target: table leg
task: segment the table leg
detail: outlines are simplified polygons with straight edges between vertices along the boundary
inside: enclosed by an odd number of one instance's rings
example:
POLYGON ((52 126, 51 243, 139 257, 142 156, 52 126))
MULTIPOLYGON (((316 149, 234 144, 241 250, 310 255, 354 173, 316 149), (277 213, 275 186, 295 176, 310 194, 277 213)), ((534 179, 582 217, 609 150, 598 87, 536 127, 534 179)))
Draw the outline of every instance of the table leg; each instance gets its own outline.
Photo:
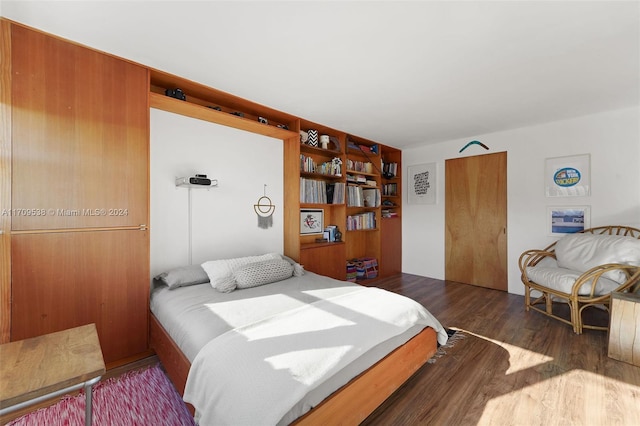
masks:
POLYGON ((92 386, 99 381, 101 377, 99 376, 85 383, 84 387, 85 393, 85 426, 92 426, 92 386))

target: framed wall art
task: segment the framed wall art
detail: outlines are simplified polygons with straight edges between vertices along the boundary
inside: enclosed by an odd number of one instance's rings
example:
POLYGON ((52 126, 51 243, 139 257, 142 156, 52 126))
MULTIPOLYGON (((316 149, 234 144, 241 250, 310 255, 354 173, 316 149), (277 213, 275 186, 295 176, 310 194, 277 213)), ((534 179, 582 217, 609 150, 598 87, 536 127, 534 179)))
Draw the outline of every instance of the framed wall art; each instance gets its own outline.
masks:
POLYGON ((431 163, 418 165, 408 166, 407 188, 408 198, 407 202, 410 204, 436 204, 437 200, 436 186, 437 168, 437 163, 431 163))
POLYGON ((590 206, 551 206, 547 208, 547 222, 548 234, 552 236, 562 236, 573 233, 582 231, 590 227, 590 206))
POLYGON ((545 161, 545 191, 547 197, 590 196, 590 154, 582 154, 582 155, 548 158, 545 161))
POLYGON ((300 234, 323 234, 324 229, 323 222, 324 211, 321 209, 300 209, 300 234))

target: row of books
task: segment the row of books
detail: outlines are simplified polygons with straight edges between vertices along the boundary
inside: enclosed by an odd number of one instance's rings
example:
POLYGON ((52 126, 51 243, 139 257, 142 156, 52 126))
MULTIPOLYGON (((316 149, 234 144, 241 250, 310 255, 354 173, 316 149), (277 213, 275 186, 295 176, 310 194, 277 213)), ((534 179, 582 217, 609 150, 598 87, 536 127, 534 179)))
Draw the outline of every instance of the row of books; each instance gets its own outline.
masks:
POLYGON ((345 201, 345 184, 340 182, 328 182, 321 180, 309 179, 301 177, 300 180, 300 202, 303 203, 330 204, 343 204, 345 201))
POLYGON ((384 218, 391 218, 398 217, 398 213, 397 212, 393 210, 383 209, 381 212, 381 216, 384 218))
POLYGON ((355 183, 370 186, 377 186, 377 182, 374 180, 362 175, 347 173, 347 183, 355 183))
POLYGON ((327 225, 324 230, 323 237, 329 242, 336 242, 336 238, 337 226, 335 225, 327 225))
POLYGON ((382 191, 383 195, 388 196, 394 196, 398 195, 398 187, 397 183, 390 183, 386 184, 382 184, 382 191))
POLYGON ((356 230, 375 229, 376 225, 375 212, 366 212, 362 213, 348 216, 346 226, 349 231, 356 230))
POLYGON ((398 168, 398 163, 394 162, 383 162, 382 165, 382 173, 386 175, 387 174, 388 174, 394 177, 397 176, 398 168))
POLYGON ((323 163, 319 165, 315 163, 314 159, 312 157, 301 154, 300 157, 300 170, 304 172, 319 173, 319 174, 328 175, 341 176, 341 170, 340 165, 333 161, 328 161, 323 163))
POLYGON ((349 159, 347 161, 347 169, 351 171, 363 172, 368 173, 373 173, 373 164, 370 162, 356 161, 349 159))
POLYGON ((356 185, 347 185, 347 206, 352 207, 379 207, 381 203, 381 196, 379 188, 366 188, 356 185))

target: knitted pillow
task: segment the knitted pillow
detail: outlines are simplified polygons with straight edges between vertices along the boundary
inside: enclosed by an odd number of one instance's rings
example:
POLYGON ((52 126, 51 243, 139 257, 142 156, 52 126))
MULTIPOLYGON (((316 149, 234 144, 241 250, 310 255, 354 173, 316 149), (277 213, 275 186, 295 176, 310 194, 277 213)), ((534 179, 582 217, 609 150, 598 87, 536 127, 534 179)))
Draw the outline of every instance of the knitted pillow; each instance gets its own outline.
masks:
POLYGON ((235 271, 245 265, 252 263, 273 259, 282 259, 281 255, 277 253, 269 253, 264 255, 254 256, 249 256, 237 258, 215 260, 206 262, 201 265, 210 279, 212 287, 218 291, 227 293, 233 291, 236 287, 236 281, 234 275, 235 271))
POLYGON ((234 274, 236 283, 238 289, 245 289, 279 281, 289 278, 294 274, 294 267, 287 260, 281 259, 271 259, 265 261, 257 262, 248 264, 236 270, 234 274))

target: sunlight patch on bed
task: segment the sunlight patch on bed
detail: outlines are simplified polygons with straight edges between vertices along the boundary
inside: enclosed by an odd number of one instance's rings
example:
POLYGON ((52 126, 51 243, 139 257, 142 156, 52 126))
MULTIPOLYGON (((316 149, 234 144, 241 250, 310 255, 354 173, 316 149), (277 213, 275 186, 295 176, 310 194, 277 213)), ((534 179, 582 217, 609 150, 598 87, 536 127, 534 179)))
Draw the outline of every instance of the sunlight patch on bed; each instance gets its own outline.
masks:
POLYGON ((348 344, 342 346, 326 347, 292 351, 265 358, 265 361, 271 365, 275 370, 287 370, 292 377, 297 381, 305 385, 311 385, 318 381, 333 368, 337 365, 341 358, 354 348, 348 344), (310 360, 314 362, 300 362, 305 359, 310 360))
POLYGON ((203 305, 212 313, 221 319, 227 322, 234 327, 245 324, 237 321, 246 318, 251 318, 253 312, 265 312, 265 306, 270 306, 277 307, 286 305, 293 308, 305 305, 304 301, 299 301, 285 294, 272 294, 250 299, 242 299, 222 301, 217 301, 214 303, 207 303, 203 305))
MULTIPOLYGON (((273 322, 268 319, 252 325, 244 329, 236 329, 236 331, 245 336, 249 342, 255 340, 269 339, 295 335, 307 338, 311 337, 316 338, 321 342, 322 334, 317 334, 317 337, 313 337, 315 333, 320 333, 323 331, 342 327, 346 327, 356 325, 353 321, 327 311, 313 307, 306 306, 301 308, 306 315, 302 317, 302 321, 281 321, 273 322), (307 320, 312 313, 310 311, 315 311, 316 315, 312 321, 307 320)), ((294 314, 296 310, 292 310, 287 313, 289 315, 294 314)))

